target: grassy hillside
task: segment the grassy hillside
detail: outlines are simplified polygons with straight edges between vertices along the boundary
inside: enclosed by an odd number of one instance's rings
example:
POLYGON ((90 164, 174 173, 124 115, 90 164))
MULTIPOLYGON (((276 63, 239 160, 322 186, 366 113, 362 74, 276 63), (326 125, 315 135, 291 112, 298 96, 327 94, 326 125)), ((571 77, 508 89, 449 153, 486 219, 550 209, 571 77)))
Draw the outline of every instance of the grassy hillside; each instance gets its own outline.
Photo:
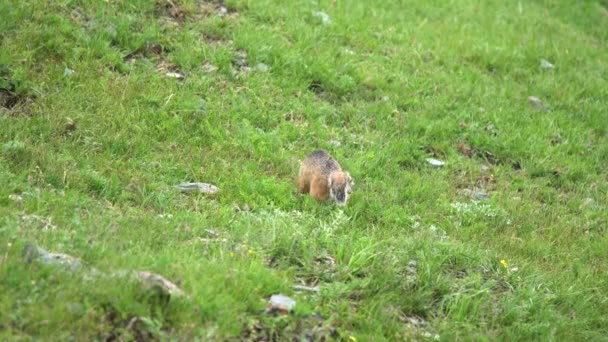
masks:
POLYGON ((0 340, 154 340, 407 340, 605 340, 608 333, 608 171, 608 4, 604 1, 398 1, 285 1, 109 0, 0 1, 0 340), (329 150, 355 178, 354 192, 346 207, 315 203, 311 197, 296 195, 295 179, 300 160, 315 149, 329 150), (120 270, 153 271, 180 286, 185 296, 155 296, 127 277, 115 276, 120 270), (85 266, 77 272, 27 259, 21 253, 27 244, 79 258, 85 266), (273 294, 289 295, 297 304, 292 314, 274 316, 263 312, 273 294), (218 194, 181 194, 174 186, 182 182, 208 182, 220 188, 218 194), (295 292, 293 285, 320 286, 320 292, 295 292), (427 157, 445 162, 443 168, 430 165, 427 157))

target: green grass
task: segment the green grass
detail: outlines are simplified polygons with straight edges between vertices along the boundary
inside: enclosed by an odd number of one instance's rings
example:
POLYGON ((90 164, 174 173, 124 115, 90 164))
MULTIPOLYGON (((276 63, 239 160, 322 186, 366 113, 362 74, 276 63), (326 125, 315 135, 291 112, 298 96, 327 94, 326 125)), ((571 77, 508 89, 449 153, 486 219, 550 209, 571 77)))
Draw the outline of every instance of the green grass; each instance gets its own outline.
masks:
POLYGON ((0 340, 189 339, 201 340, 321 338, 331 335, 309 317, 316 312, 341 340, 605 340, 608 322, 608 172, 608 4, 604 1, 396 1, 226 1, 226 16, 217 5, 190 0, 0 1, 0 133, 0 340), (187 296, 162 304, 147 299, 135 284, 119 277, 92 278, 36 263, 27 264, 20 252, 26 242, 78 257, 89 267, 108 273, 121 269, 152 271, 180 284, 187 296), (319 147, 330 151, 355 180, 354 194, 344 208, 296 195, 295 179, 300 160, 319 147), (270 296, 282 292, 298 301, 294 315, 275 317, 262 313, 270 296), (173 186, 184 181, 212 182, 222 190, 215 196, 180 194, 173 186), (475 202, 461 193, 463 189, 485 188, 492 200, 475 202), (293 284, 321 285, 320 294, 293 292, 293 284), (528 103, 528 96, 538 96, 550 110, 541 111, 528 103), (204 242, 207 229, 217 229, 223 241, 204 242), (425 158, 445 160, 444 168, 432 168, 425 158), (170 70, 185 75, 184 81, 165 76, 170 70), (327 25, 313 13, 321 11, 332 19, 327 25), (540 68, 541 58, 556 64, 554 69, 540 68), (258 70, 261 62, 271 70, 258 70))

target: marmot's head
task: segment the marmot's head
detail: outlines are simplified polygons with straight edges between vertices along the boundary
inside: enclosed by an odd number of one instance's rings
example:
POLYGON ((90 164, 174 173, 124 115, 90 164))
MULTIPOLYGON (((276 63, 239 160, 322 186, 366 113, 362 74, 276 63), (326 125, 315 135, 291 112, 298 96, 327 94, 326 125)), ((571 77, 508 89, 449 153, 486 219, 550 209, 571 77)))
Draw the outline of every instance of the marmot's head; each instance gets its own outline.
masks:
POLYGON ((331 200, 335 200, 338 205, 342 206, 346 204, 348 196, 352 191, 352 185, 354 185, 354 181, 348 172, 337 171, 331 173, 329 177, 329 192, 331 200))

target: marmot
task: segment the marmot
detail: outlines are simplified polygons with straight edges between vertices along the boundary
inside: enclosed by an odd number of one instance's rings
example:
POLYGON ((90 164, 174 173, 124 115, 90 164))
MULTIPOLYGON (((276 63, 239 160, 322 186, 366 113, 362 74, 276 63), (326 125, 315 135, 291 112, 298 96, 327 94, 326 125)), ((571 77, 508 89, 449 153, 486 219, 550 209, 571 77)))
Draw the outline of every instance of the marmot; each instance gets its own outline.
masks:
POLYGON ((351 188, 354 182, 348 172, 344 172, 339 164, 333 157, 323 150, 318 150, 308 155, 302 163, 299 174, 298 183, 299 192, 305 194, 309 193, 318 201, 323 201, 328 199, 328 197, 335 201, 338 205, 342 206, 346 204, 348 196, 352 191, 351 188))

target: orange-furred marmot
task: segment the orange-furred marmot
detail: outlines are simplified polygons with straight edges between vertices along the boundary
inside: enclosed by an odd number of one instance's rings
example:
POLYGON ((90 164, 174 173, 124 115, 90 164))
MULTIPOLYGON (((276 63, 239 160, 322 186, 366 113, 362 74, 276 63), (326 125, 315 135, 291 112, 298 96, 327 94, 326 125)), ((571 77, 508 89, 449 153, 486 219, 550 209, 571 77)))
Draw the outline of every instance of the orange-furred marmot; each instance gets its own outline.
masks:
POLYGON ((335 201, 338 205, 342 206, 346 204, 349 195, 352 191, 351 186, 355 183, 348 172, 344 172, 338 162, 330 155, 324 151, 320 150, 309 154, 302 163, 299 174, 298 183, 299 192, 305 194, 309 193, 318 201, 323 201, 329 198, 335 201))

